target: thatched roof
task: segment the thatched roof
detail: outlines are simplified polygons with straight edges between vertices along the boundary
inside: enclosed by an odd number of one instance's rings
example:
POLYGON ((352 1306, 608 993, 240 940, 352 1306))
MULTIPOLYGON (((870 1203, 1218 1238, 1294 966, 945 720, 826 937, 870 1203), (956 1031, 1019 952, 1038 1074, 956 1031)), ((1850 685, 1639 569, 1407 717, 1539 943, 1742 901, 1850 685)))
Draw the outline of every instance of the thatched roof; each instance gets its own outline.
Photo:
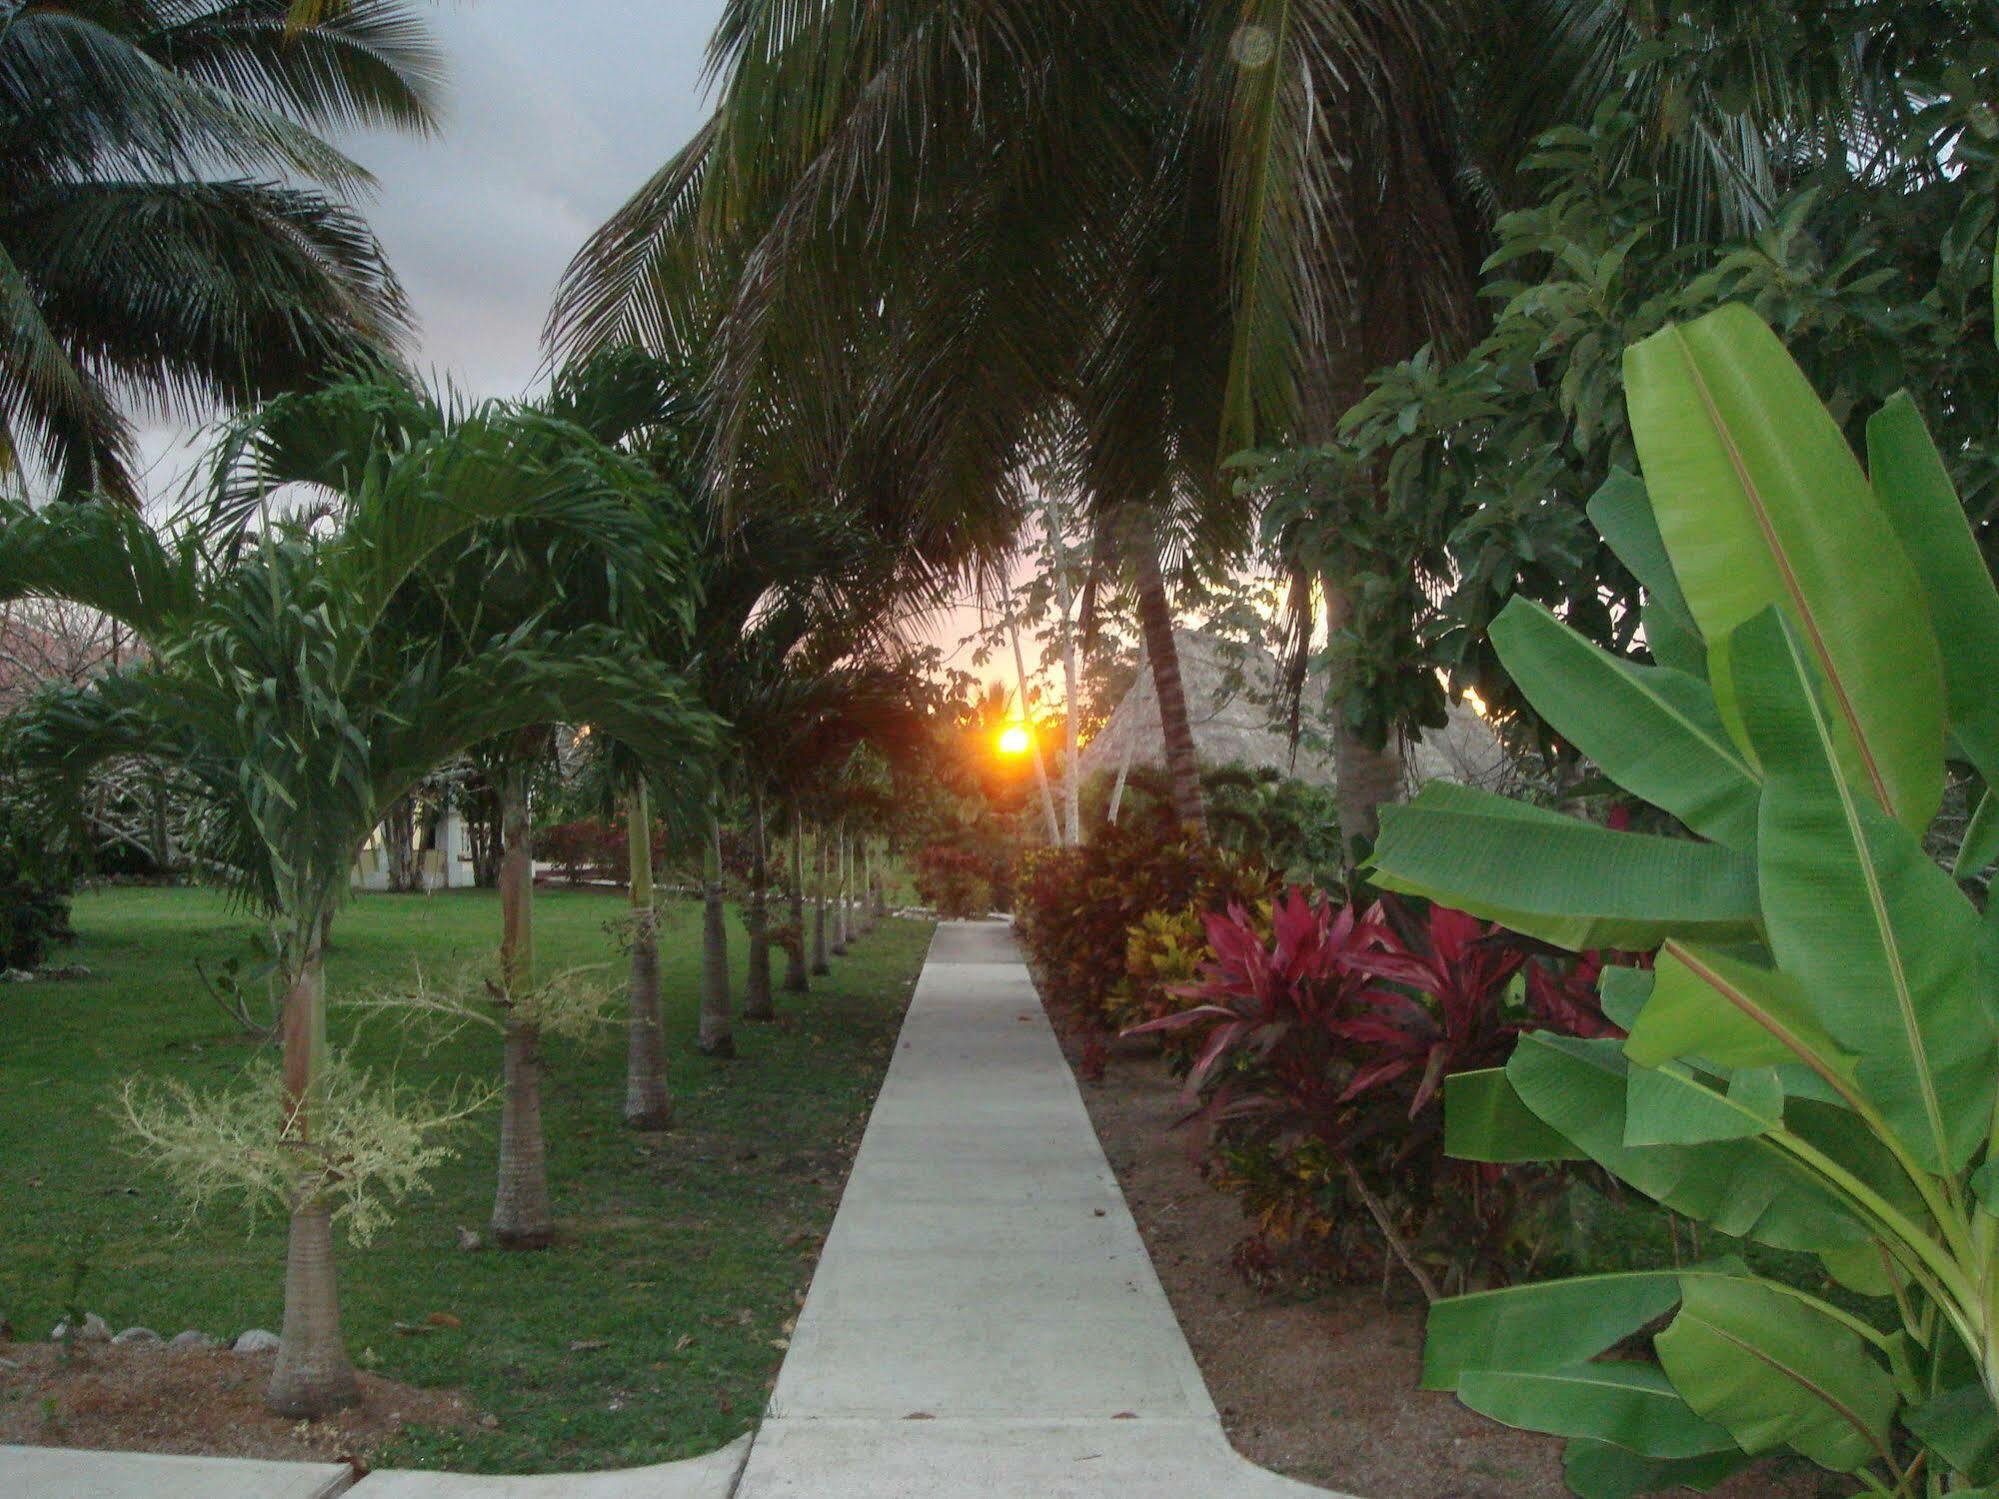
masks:
MULTIPOLYGON (((1273 721, 1278 672, 1274 656, 1259 647, 1241 647, 1197 630, 1181 629, 1175 635, 1197 754, 1204 765, 1272 769, 1319 785, 1332 786, 1337 777, 1330 747, 1321 735, 1307 735, 1294 747, 1286 726, 1273 721)), ((1482 720, 1466 706, 1454 704, 1447 727, 1425 733, 1415 745, 1405 747, 1412 785, 1438 778, 1477 783, 1497 779, 1505 764, 1503 750, 1482 720)), ((1163 765, 1163 738, 1156 694, 1149 671, 1143 674, 1099 733, 1082 751, 1080 768, 1085 779, 1101 771, 1115 772, 1129 752, 1133 764, 1163 765)), ((1323 696, 1318 684, 1307 684, 1307 708, 1323 696)))

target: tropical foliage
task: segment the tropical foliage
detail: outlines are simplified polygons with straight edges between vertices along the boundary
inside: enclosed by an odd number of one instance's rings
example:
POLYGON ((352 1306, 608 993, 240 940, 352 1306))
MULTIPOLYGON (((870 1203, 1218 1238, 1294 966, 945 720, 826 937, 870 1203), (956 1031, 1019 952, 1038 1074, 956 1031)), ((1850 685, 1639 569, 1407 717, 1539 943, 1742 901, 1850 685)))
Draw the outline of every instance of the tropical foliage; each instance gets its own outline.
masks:
POLYGON ((1526 1034, 1505 1064, 1451 1081, 1449 1147, 1487 1163, 1587 1159, 1669 1208, 1755 1243, 1817 1255, 1838 1294, 1753 1274, 1740 1259, 1490 1291, 1434 1309, 1424 1378, 1499 1419, 1571 1436, 1569 1479, 1581 1493, 1606 1496, 1707 1481, 1763 1452, 1789 1449, 1881 1495, 1971 1492, 1993 1481, 1999 1369, 1994 1360, 1993 1106, 1999 1063, 1989 931, 1973 901, 1923 849, 1952 760, 1999 770, 1988 687, 1999 640, 1999 599, 1941 453, 1913 400, 1897 396, 1866 421, 1867 468, 1775 335, 1739 305, 1650 336, 1624 357, 1632 434, 1645 479, 1615 478, 1590 505, 1599 530, 1643 586, 1645 640, 1658 665, 1610 654, 1534 602, 1512 603, 1493 626, 1500 658, 1541 715, 1630 792, 1674 817, 1692 837, 1618 832, 1463 789, 1433 788, 1386 822, 1374 876, 1388 888, 1425 893, 1572 950, 1598 943, 1659 950, 1656 973, 1611 969, 1605 1003, 1628 1039, 1526 1034))

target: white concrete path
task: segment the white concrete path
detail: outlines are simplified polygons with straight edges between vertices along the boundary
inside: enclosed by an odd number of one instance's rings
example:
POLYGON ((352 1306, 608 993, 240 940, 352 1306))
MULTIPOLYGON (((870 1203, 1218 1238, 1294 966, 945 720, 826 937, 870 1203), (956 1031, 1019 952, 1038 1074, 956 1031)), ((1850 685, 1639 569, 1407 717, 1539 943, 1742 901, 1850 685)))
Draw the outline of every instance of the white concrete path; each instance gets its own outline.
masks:
MULTIPOLYGON (((1234 1453, 1108 1164, 1008 928, 995 922, 940 925, 760 1431, 703 1460, 614 1473, 495 1479, 412 1473, 373 1474, 346 1491, 355 1499, 926 1499, 1325 1499, 1325 1491, 1259 1470, 1234 1453)), ((0 1498, 73 1499, 321 1499, 347 1483, 346 1469, 0 1448, 0 1498)))
POLYGON ((1097 1140, 1073 1078, 1005 925, 957 923, 940 926, 738 1493, 738 1499, 1272 1499, 1326 1493, 1255 1468, 1234 1453, 1097 1140))

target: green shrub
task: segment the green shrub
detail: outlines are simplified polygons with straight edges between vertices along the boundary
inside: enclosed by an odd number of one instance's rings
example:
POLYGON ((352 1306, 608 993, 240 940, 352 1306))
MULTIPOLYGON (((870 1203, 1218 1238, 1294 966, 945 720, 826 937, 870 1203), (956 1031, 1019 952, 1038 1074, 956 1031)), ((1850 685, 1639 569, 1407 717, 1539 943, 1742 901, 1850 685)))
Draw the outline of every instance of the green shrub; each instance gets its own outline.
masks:
POLYGON ((942 918, 954 920, 985 916, 993 909, 993 887, 986 876, 985 861, 969 850, 935 843, 918 850, 913 859, 912 880, 918 898, 942 918))
POLYGON ((1999 1086, 1999 978, 1991 925, 1923 846, 1953 756, 1999 785, 1999 595, 1915 405, 1898 397, 1869 426, 1869 475, 1776 337, 1744 308, 1728 308, 1630 349, 1626 385, 1646 485, 1618 478, 1591 503, 1591 518, 1645 586, 1644 636, 1656 666, 1607 655, 1539 606, 1515 601, 1492 629, 1507 669, 1544 719, 1627 790, 1675 817, 1694 837, 1614 832, 1464 788, 1436 785, 1385 818, 1374 877, 1567 947, 1659 948, 1656 974, 1611 971, 1605 1001, 1629 1040, 1525 1035, 1504 1066, 1451 1080, 1447 1144, 1455 1155, 1491 1164, 1587 1158, 1669 1208, 1730 1235, 1818 1257, 1839 1295, 1756 1276, 1739 1259, 1497 1290, 1442 1303, 1431 1314, 1424 1381, 1507 1423, 1568 1435, 1571 1487, 1605 1498, 1709 1483, 1758 1454, 1790 1450, 1881 1496, 1988 1493, 1999 1480, 1999 1174, 1992 1129, 1999 1086))

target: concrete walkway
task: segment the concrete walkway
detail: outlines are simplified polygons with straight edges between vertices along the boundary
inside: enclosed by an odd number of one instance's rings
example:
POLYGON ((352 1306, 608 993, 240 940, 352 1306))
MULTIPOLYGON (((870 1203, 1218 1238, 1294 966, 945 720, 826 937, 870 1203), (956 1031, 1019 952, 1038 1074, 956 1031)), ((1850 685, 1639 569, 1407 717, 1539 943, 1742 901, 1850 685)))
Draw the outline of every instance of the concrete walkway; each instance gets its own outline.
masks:
MULTIPOLYGON (((1285 1499, 1328 1492, 1264 1472, 1233 1453, 1006 926, 951 922, 939 928, 760 1431, 704 1460, 612 1474, 499 1480, 396 1472, 372 1475, 346 1491, 354 1499, 523 1499, 574 1495, 624 1499, 1285 1499)), ((0 1448, 0 1495, 313 1499, 339 1491, 345 1471, 0 1448), (213 1486, 176 1487, 207 1465, 213 1486)))
POLYGON ((930 1499, 982 1496, 1066 1499, 1274 1499, 1326 1492, 1263 1472, 1234 1453, 1090 1123, 1078 1090, 1006 926, 956 923, 940 926, 738 1493, 740 1499, 930 1499))

